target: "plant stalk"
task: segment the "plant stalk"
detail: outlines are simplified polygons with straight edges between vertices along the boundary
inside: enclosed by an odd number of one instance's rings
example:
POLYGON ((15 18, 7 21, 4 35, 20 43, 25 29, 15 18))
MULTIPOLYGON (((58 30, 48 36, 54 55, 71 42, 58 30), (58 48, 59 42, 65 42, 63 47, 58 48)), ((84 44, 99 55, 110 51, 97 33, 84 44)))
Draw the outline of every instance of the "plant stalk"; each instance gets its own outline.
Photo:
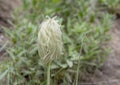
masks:
MULTIPOLYGON (((80 64, 80 57, 79 55, 78 67, 77 65, 77 69, 76 73, 77 71, 76 76, 76 83, 75 81, 76 85, 78 85, 79 72, 80 64)), ((81 44, 80 54, 82 51, 82 46, 84 45, 81 44)), ((81 41, 83 44, 83 39, 81 41)))
POLYGON ((77 68, 76 79, 76 85, 78 85, 78 81, 79 73, 80 61, 80 57, 79 59, 77 68))
POLYGON ((48 64, 47 73, 47 85, 50 85, 50 67, 51 63, 48 64))

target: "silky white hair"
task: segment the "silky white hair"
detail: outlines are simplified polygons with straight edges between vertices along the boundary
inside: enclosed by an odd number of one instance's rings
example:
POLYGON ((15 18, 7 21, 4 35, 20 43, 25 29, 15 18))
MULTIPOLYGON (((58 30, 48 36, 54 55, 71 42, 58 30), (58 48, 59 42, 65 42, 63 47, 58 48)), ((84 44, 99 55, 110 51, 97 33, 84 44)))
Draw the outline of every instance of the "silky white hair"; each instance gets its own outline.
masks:
POLYGON ((41 24, 40 29, 38 33, 38 51, 41 58, 42 62, 46 64, 54 60, 59 58, 61 56, 62 52, 63 45, 62 40, 62 33, 60 29, 61 25, 57 23, 59 22, 56 20, 54 19, 56 18, 50 18, 48 19, 41 24))

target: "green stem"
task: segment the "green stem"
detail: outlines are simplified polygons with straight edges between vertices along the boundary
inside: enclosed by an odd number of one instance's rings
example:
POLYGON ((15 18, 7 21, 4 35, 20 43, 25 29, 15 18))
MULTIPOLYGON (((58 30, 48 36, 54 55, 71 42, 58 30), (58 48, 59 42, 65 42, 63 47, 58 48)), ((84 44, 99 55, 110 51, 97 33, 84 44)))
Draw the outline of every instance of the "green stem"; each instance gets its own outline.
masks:
MULTIPOLYGON (((78 85, 78 80, 79 74, 80 62, 80 57, 79 55, 79 59, 77 68, 76 79, 76 85, 78 85)), ((81 45, 80 54, 82 53, 83 42, 84 37, 81 41, 82 43, 81 45)))
POLYGON ((50 85, 50 65, 51 63, 48 64, 47 75, 47 85, 50 85))
POLYGON ((80 57, 79 59, 77 68, 76 79, 76 85, 78 85, 78 81, 79 73, 80 61, 80 57))

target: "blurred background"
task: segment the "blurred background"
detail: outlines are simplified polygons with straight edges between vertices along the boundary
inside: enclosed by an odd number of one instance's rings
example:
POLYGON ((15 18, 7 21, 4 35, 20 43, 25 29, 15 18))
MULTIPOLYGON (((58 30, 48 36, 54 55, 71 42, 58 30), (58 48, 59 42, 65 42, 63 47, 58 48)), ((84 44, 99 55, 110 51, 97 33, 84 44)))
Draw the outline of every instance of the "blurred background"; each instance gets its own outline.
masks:
POLYGON ((57 16, 57 19, 61 25, 61 30, 63 34, 62 39, 63 37, 64 51, 61 59, 54 62, 51 68, 51 85, 85 85, 83 84, 90 85, 120 85, 120 62, 119 64, 120 58, 120 27, 120 0, 62 0, 0 0, 0 73, 1 73, 0 77, 0 81, 1 85, 46 85, 46 67, 42 64, 37 51, 38 49, 36 45, 37 41, 37 36, 40 26, 41 22, 45 20, 46 16, 51 17, 57 16), (75 83, 78 82, 78 84, 75 83))

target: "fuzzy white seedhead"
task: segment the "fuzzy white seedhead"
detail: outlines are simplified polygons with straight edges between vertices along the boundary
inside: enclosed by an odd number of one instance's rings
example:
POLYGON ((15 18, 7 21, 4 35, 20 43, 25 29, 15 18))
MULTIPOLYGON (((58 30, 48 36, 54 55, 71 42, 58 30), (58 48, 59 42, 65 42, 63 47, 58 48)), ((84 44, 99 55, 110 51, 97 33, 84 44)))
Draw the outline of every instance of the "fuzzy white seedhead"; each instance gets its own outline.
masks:
POLYGON ((63 46, 62 39, 62 33, 60 29, 61 25, 59 25, 57 20, 54 19, 56 18, 50 18, 48 19, 41 24, 40 29, 38 35, 38 51, 43 63, 47 64, 48 63, 54 60, 59 58, 61 55, 63 46))

